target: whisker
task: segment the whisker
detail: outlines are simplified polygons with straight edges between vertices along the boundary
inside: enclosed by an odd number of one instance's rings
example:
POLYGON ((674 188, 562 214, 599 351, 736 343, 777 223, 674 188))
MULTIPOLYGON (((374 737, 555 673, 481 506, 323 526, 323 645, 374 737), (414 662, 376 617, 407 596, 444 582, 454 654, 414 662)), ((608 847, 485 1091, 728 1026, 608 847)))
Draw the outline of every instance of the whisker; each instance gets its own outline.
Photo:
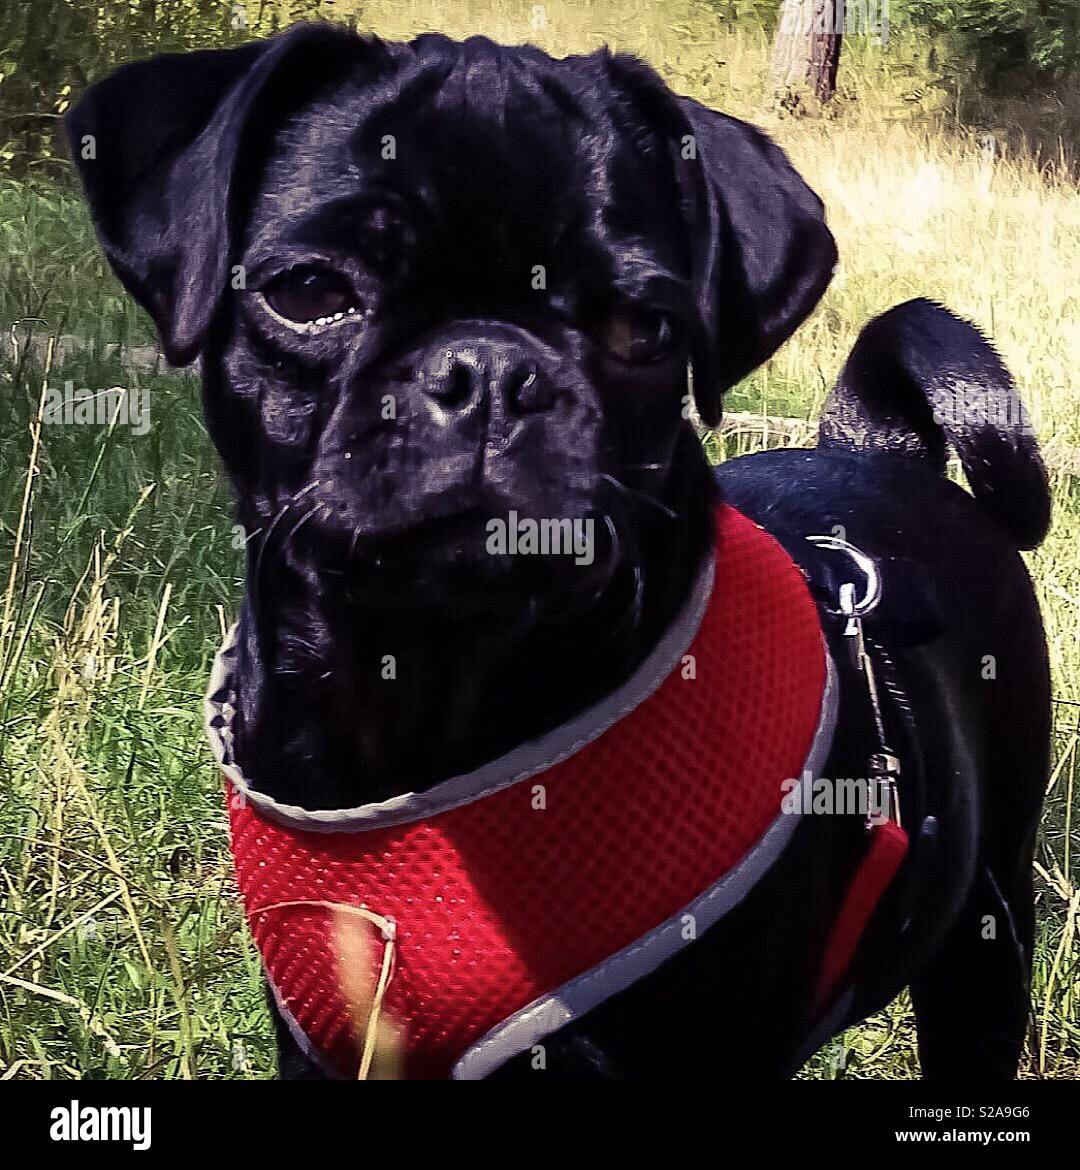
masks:
POLYGON ((643 491, 629 486, 608 473, 604 473, 599 477, 608 482, 617 490, 632 498, 638 499, 654 507, 673 520, 678 520, 678 515, 671 509, 643 491))
POLYGON ((274 567, 278 565, 289 549, 296 534, 319 510, 325 508, 325 505, 317 505, 308 509, 293 526, 284 538, 278 544, 274 561, 274 567))
POLYGON ((324 505, 316 505, 308 510, 297 522, 290 531, 281 545, 281 551, 287 550, 299 529, 320 510, 330 510, 324 505))
POLYGON ((361 524, 356 524, 353 529, 350 541, 347 559, 347 563, 351 565, 355 559, 356 548, 361 536, 361 524))
MULTIPOLYGON (((278 526, 301 499, 320 486, 320 481, 312 481, 295 493, 286 501, 274 516, 261 540, 252 576, 254 585, 253 599, 256 604, 261 604, 265 564, 267 549, 278 526)), ((300 520, 292 528, 278 550, 278 559, 289 546, 297 531, 322 505, 316 505, 308 510, 300 520)))
POLYGON ((254 585, 254 599, 257 603, 261 602, 263 566, 267 547, 276 528, 292 506, 291 498, 277 512, 267 529, 260 542, 252 577, 254 585))
POLYGON ((605 525, 611 538, 612 546, 612 561, 616 560, 620 549, 620 537, 616 526, 612 517, 605 511, 602 518, 605 525))
POLYGON ((632 601, 622 619, 607 635, 609 640, 625 637, 625 649, 628 656, 632 657, 635 652, 634 637, 638 630, 643 614, 644 574, 642 565, 636 560, 631 562, 634 584, 632 601))
POLYGON ((634 561, 633 567, 635 587, 633 603, 631 611, 632 618, 630 632, 632 636, 637 632, 643 613, 643 602, 645 583, 644 569, 640 561, 634 561))

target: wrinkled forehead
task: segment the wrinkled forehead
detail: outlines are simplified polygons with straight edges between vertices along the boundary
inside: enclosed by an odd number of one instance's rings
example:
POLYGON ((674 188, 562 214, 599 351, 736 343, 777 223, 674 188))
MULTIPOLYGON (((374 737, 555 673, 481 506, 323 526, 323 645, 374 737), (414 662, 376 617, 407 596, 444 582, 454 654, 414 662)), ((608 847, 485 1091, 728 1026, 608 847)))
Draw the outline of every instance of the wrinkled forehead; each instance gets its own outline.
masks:
POLYGON ((254 209, 250 250, 258 252, 291 235, 308 236, 321 225, 340 234, 351 217, 361 232, 374 209, 392 208, 425 243, 464 265, 494 255, 516 267, 548 263, 567 250, 581 263, 601 256, 644 269, 680 265, 681 234, 669 150, 614 91, 597 59, 580 58, 557 62, 530 48, 508 50, 477 39, 457 45, 436 37, 409 45, 382 76, 352 76, 293 117, 277 136, 254 209))

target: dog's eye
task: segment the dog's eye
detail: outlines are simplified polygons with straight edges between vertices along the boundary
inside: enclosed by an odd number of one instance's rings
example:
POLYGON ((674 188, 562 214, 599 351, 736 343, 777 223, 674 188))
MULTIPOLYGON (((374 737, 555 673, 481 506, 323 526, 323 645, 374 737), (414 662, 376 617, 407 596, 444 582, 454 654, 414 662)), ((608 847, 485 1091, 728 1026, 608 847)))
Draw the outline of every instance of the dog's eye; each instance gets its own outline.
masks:
POLYGON ((328 324, 356 311, 357 303, 350 283, 341 275, 328 269, 314 266, 298 266, 276 277, 262 290, 267 302, 274 311, 288 320, 299 323, 328 324))
POLYGON ((674 331, 670 319, 662 313, 630 307, 626 307, 616 311, 609 316, 602 327, 601 340, 604 347, 610 354, 623 361, 638 364, 657 360, 668 352, 674 339, 674 331))

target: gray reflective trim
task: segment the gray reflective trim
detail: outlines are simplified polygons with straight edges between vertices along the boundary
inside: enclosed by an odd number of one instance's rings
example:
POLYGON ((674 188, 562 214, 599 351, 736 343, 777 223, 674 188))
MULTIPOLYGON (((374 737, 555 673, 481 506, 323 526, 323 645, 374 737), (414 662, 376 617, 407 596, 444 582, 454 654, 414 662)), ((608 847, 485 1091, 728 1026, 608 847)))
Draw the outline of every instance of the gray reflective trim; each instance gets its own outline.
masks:
POLYGON ((319 1050, 311 1041, 282 999, 264 966, 264 973, 275 1002, 277 1009, 295 1042, 305 1057, 318 1068, 328 1079, 341 1079, 341 1074, 333 1068, 319 1050))
MULTIPOLYGON (((471 1080, 483 1078, 507 1060, 529 1048, 651 972, 694 939, 685 937, 689 919, 693 919, 693 937, 714 925, 746 896, 782 853, 799 822, 800 812, 781 813, 737 866, 677 914, 608 959, 549 994, 539 998, 491 1030, 461 1057, 453 1069, 454 1079, 471 1080)), ((838 684, 835 666, 825 646, 826 676, 817 728, 800 776, 798 808, 809 807, 809 795, 831 748, 838 708, 838 684)))
POLYGON ((840 995, 835 1004, 830 1008, 825 1016, 815 1024, 794 1061, 790 1070, 791 1077, 833 1037, 856 1021, 845 1022, 852 1007, 855 997, 855 986, 848 986, 840 995))
POLYGON ((379 802, 348 809, 312 810, 280 803, 252 787, 234 762, 231 747, 232 699, 218 697, 231 689, 231 660, 235 652, 236 626, 229 632, 214 662, 204 704, 205 727, 212 751, 221 769, 241 797, 274 822, 306 831, 340 832, 382 828, 427 818, 483 797, 527 779, 571 757, 646 700, 674 670, 696 636, 712 593, 715 570, 714 556, 711 548, 687 603, 633 676, 612 694, 563 725, 468 774, 449 779, 422 793, 411 792, 379 802))

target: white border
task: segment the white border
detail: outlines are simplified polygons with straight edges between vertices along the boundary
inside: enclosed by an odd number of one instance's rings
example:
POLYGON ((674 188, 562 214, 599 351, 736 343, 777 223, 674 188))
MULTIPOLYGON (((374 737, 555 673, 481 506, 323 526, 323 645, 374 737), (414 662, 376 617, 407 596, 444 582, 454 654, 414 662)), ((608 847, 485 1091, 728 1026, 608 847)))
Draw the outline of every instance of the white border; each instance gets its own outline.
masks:
POLYGON ((632 676, 617 690, 570 721, 467 774, 452 777, 423 792, 411 792, 354 808, 312 810, 279 802, 252 787, 236 764, 225 763, 226 737, 231 717, 230 703, 211 698, 226 686, 230 668, 226 659, 234 649, 237 629, 234 624, 215 658, 204 702, 205 729, 215 760, 241 797, 270 819, 288 827, 315 832, 346 832, 388 827, 427 818, 504 789, 552 767, 578 752, 651 696, 676 667, 696 635, 712 594, 715 571, 714 553, 711 548, 689 598, 664 635, 632 676), (218 719, 224 726, 213 726, 218 719))
MULTIPOLYGON (((671 918, 619 952, 545 996, 539 997, 485 1034, 459 1058, 451 1073, 454 1080, 480 1080, 512 1058, 650 973, 693 940, 684 937, 686 915, 693 915, 696 937, 740 903, 780 856, 797 826, 801 811, 780 814, 736 867, 671 918)), ((801 774, 797 811, 810 806, 806 796, 830 752, 838 712, 839 690, 836 667, 825 645, 826 678, 817 729, 801 774)), ((303 1053, 331 1079, 340 1076, 311 1042, 268 978, 274 999, 288 1029, 303 1053)), ((823 1043, 823 1038, 851 1004, 847 994, 815 1032, 800 1065, 823 1043)))
MULTIPOLYGON (((472 1080, 484 1078, 502 1063, 573 1021, 651 972, 693 940, 685 937, 686 919, 692 915, 695 937, 712 926, 741 901, 780 856, 798 824, 800 812, 780 813, 742 860, 722 878, 675 915, 633 943, 551 993, 540 997, 489 1031, 461 1056, 453 1070, 453 1079, 472 1080)), ((801 775, 799 809, 808 806, 805 796, 824 765, 831 748, 838 707, 838 684, 835 666, 823 639, 826 668, 826 677, 817 728, 801 775)))

